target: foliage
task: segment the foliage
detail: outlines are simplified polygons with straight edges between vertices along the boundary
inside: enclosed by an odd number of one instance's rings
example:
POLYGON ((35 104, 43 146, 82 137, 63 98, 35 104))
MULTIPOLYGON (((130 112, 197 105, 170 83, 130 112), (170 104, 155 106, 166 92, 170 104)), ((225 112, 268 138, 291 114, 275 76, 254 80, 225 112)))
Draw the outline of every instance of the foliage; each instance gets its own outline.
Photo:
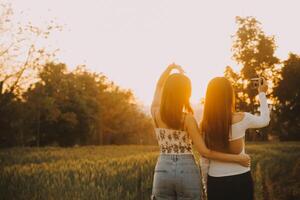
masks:
POLYGON ((27 89, 24 93, 21 101, 17 105, 23 109, 22 115, 18 116, 13 116, 7 120, 15 121, 22 120, 22 123, 16 125, 23 133, 22 138, 19 137, 18 132, 11 132, 9 128, 2 130, 7 133, 1 137, 3 141, 2 146, 9 146, 11 140, 7 135, 17 137, 22 145, 39 146, 50 145, 71 146, 75 145, 100 144, 149 144, 154 142, 154 137, 152 123, 150 117, 140 110, 139 105, 135 103, 134 97, 131 91, 122 89, 107 80, 104 75, 90 72, 83 66, 79 66, 73 71, 68 71, 66 64, 60 64, 48 63, 39 69, 38 80, 27 89))
MULTIPOLYGON (((44 24, 44 26, 36 26, 29 21, 25 23, 17 22, 13 19, 14 12, 13 11, 10 4, 1 3, 0 8, 0 36, 5 39, 0 41, 0 85, 1 91, 0 95, 5 96, 5 94, 20 93, 23 88, 27 86, 31 79, 35 69, 39 68, 42 65, 48 60, 54 59, 57 49, 51 50, 45 45, 43 43, 49 36, 53 32, 62 30, 62 27, 53 21, 44 24)), ((6 105, 1 102, 0 102, 1 107, 6 105)))
POLYGON ((57 50, 49 51, 46 46, 36 44, 38 40, 41 44, 53 31, 60 31, 61 27, 53 22, 49 23, 45 23, 45 27, 38 27, 30 22, 24 24, 13 21, 13 11, 10 4, 0 3, 0 34, 2 39, 0 42, 0 126, 1 130, 0 137, 0 147, 6 141, 6 146, 21 145, 24 137, 24 118, 25 120, 23 102, 20 96, 23 91, 34 77, 36 69, 43 65, 47 59, 53 59, 57 50))
MULTIPOLYGON (((236 23, 238 28, 233 38, 232 53, 233 51, 233 58, 241 67, 240 72, 234 72, 230 66, 227 66, 223 75, 232 82, 236 93, 236 107, 238 111, 257 112, 258 103, 256 99, 257 91, 251 87, 251 83, 250 79, 262 76, 267 79, 271 87, 269 91, 272 91, 272 85, 276 84, 280 72, 279 59, 274 55, 276 48, 275 40, 274 36, 267 36, 262 29, 260 22, 253 17, 236 17, 236 23)), ((267 129, 262 130, 259 139, 257 135, 255 131, 248 134, 247 140, 267 140, 267 133, 274 129, 273 124, 275 123, 271 123, 271 126, 267 129)), ((272 93, 270 93, 271 100, 273 97, 272 93)))
POLYGON ((248 97, 249 97, 247 93, 246 94, 243 81, 241 78, 239 73, 234 71, 230 66, 226 66, 224 73, 224 76, 231 82, 233 87, 235 91, 235 95, 236 99, 235 98, 236 104, 236 110, 241 111, 243 111, 248 110, 248 106, 250 102, 248 97))
MULTIPOLYGON (((274 55, 276 48, 274 36, 267 36, 262 30, 260 22, 253 17, 236 17, 236 21, 238 29, 233 37, 233 43, 232 48, 233 54, 233 58, 238 64, 242 65, 240 72, 235 74, 225 73, 228 77, 233 74, 233 81, 240 81, 240 84, 236 85, 237 87, 237 91, 247 99, 248 107, 253 111, 255 99, 254 98, 256 94, 255 92, 251 87, 250 83, 250 79, 260 76, 263 76, 267 79, 273 81, 277 77, 278 69, 275 65, 279 63, 279 59, 274 55)), ((229 67, 226 71, 230 70, 229 67)), ((242 106, 243 108, 246 106, 242 106)))
MULTIPOLYGON (((100 147, 90 146, 85 147, 73 148, 17 148, 7 149, 0 152, 0 166, 3 170, 0 171, 0 185, 1 199, 111 199, 149 199, 151 191, 154 168, 158 154, 158 147, 154 146, 104 146, 100 147)), ((247 149, 252 158, 252 170, 255 181, 255 196, 257 200, 266 199, 266 195, 271 199, 277 200, 300 199, 300 167, 299 153, 300 147, 299 143, 257 143, 255 144, 248 144, 247 149)))
POLYGON ((248 146, 247 151, 251 156, 252 160, 252 164, 251 166, 254 177, 255 185, 255 195, 257 200, 264 199, 281 200, 300 199, 300 192, 300 161, 299 156, 300 144, 295 142, 293 143, 281 142, 279 143, 266 143, 250 145, 248 146))
POLYGON ((274 93, 277 99, 276 107, 277 117, 278 115, 277 123, 279 131, 279 135, 282 140, 300 140, 300 86, 299 88, 300 82, 300 56, 295 54, 290 54, 288 59, 283 62, 283 66, 280 79, 277 85, 274 89, 274 93))
MULTIPOLYGON (((300 140, 299 130, 300 124, 299 109, 299 86, 299 56, 290 53, 290 57, 279 66, 279 59, 274 54, 276 47, 274 36, 267 36, 262 30, 261 25, 254 17, 237 17, 236 20, 238 27, 237 31, 233 38, 234 38, 232 49, 233 51, 233 57, 237 62, 237 63, 242 65, 240 72, 236 72, 229 66, 226 67, 224 74, 232 83, 236 91, 236 97, 237 110, 254 112, 257 108, 257 102, 255 99, 257 92, 250 87, 250 78, 261 75, 267 78, 271 87, 269 96, 273 104, 272 106, 273 110, 271 117, 272 119, 269 127, 262 130, 262 133, 260 139, 267 140, 267 132, 272 132, 273 135, 279 135, 280 140, 300 140)), ((255 132, 252 134, 248 134, 247 140, 258 140, 255 132)))
POLYGON ((33 146, 56 145, 65 146, 93 144, 122 144, 126 143, 139 144, 148 144, 154 142, 152 123, 150 117, 140 110, 131 91, 122 89, 107 80, 104 75, 90 72, 83 66, 79 66, 73 71, 68 71, 67 65, 60 63, 49 62, 55 60, 56 49, 51 51, 42 45, 53 31, 59 31, 63 28, 57 25, 53 21, 40 27, 35 26, 30 22, 23 24, 13 21, 13 11, 9 5, 1 3, 0 30, 0 35, 8 40, 0 40, 0 147, 21 146, 33 146))

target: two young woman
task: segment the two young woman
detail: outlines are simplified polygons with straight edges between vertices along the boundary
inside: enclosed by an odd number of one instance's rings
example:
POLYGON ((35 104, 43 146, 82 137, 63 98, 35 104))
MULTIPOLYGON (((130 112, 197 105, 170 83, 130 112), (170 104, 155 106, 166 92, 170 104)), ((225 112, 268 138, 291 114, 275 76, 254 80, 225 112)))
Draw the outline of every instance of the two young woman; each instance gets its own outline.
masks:
MULTIPOLYGON (((234 113, 234 97, 232 88, 229 82, 225 78, 218 78, 211 82, 208 89, 205 106, 203 124, 199 127, 204 130, 200 131, 194 116, 189 100, 191 95, 191 83, 188 77, 185 76, 182 68, 175 64, 171 64, 163 73, 158 81, 151 109, 151 113, 155 123, 155 131, 160 149, 160 154, 155 169, 152 195, 152 199, 203 199, 202 189, 201 175, 193 156, 192 145, 204 157, 210 159, 209 175, 208 180, 208 200, 215 199, 251 199, 252 191, 252 181, 250 173, 250 157, 244 153, 244 141, 243 137, 246 129, 265 125, 264 120, 267 122, 267 110, 264 115, 266 119, 261 119, 250 114, 234 113), (241 192, 234 187, 243 181, 241 192), (223 88, 225 81, 229 83, 228 88, 223 88), (178 73, 171 74, 172 70, 177 70, 178 73), (228 190, 224 191, 223 188, 227 186, 228 190), (236 185, 230 186, 231 182, 236 185), (243 197, 239 198, 241 194, 243 197)), ((265 98, 264 94, 260 94, 261 98, 265 98)), ((267 109, 266 102, 263 107, 267 109)))

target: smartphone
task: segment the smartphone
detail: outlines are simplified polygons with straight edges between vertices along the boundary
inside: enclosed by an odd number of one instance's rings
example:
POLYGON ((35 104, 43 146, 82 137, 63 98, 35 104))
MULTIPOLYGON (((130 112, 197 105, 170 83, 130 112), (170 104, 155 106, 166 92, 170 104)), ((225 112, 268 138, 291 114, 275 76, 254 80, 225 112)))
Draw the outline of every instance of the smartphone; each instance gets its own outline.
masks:
POLYGON ((263 85, 264 83, 264 79, 260 77, 261 78, 254 78, 250 79, 251 81, 251 87, 254 89, 256 89, 260 86, 258 85, 263 85))

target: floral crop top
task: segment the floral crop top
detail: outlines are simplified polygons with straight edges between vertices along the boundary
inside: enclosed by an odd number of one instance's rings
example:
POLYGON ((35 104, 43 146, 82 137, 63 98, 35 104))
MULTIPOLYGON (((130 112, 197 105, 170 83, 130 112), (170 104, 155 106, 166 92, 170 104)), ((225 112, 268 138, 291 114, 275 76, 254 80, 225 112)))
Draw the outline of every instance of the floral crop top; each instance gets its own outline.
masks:
POLYGON ((188 135, 186 131, 169 129, 165 128, 155 128, 155 131, 159 146, 160 146, 160 153, 165 154, 192 154, 192 141, 188 135))

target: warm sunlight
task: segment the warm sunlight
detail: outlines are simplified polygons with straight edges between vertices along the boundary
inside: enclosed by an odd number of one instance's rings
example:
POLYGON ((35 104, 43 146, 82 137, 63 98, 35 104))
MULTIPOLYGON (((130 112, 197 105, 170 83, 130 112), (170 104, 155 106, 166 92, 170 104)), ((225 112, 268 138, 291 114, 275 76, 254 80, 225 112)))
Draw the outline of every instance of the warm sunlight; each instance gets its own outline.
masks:
POLYGON ((222 1, 210 0, 5 0, 0 0, 0 199, 65 200, 178 200, 182 199, 209 200, 300 200, 300 18, 300 0, 254 0, 250 1, 232 0, 222 1))
POLYGON ((12 5, 17 18, 42 24, 48 21, 53 20, 64 26, 63 32, 51 35, 49 43, 59 49, 58 58, 69 66, 75 66, 79 64, 86 64, 89 69, 106 74, 110 79, 125 88, 131 88, 139 100, 146 105, 150 104, 153 96, 154 88, 158 76, 167 65, 173 61, 183 66, 193 82, 193 91, 192 102, 198 102, 203 97, 208 80, 215 76, 222 75, 226 66, 231 65, 235 70, 239 69, 231 59, 232 54, 230 50, 232 43, 231 36, 236 31, 235 16, 255 16, 263 25, 263 29, 267 34, 275 35, 278 47, 276 54, 282 59, 287 58, 288 52, 300 52, 300 30, 297 25, 300 18, 300 13, 298 9, 300 5, 299 1, 263 1, 257 0, 246 3, 238 0, 218 1, 200 1, 194 0, 188 1, 174 0, 170 1, 164 0, 143 1, 139 0, 119 1, 102 1, 84 0, 73 1, 49 0, 39 1, 31 0, 23 1, 13 0, 12 5))

